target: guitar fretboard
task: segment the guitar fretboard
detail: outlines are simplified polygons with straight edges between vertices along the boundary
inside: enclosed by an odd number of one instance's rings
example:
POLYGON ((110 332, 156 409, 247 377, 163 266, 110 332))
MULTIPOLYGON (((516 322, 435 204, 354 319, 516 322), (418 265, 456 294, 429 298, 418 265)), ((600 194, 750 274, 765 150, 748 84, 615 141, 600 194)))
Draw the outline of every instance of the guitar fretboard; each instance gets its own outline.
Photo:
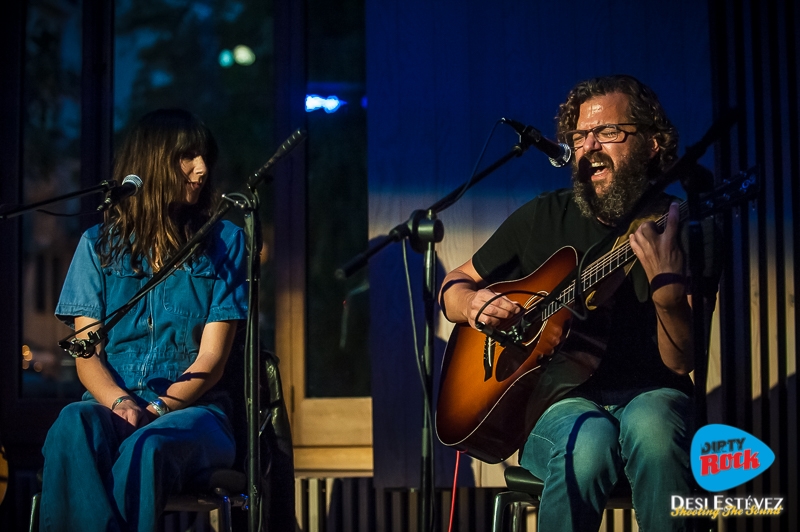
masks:
MULTIPOLYGON (((581 275, 582 293, 586 293, 609 275, 635 258, 635 254, 627 240, 624 244, 608 252, 587 267, 581 275)), ((545 321, 562 308, 574 302, 575 296, 575 280, 573 280, 554 300, 540 309, 536 306, 532 310, 541 311, 541 320, 545 321)), ((680 206, 680 219, 684 220, 688 214, 688 205, 685 201, 680 206)), ((667 219, 667 213, 655 220, 656 225, 663 229, 667 219)))

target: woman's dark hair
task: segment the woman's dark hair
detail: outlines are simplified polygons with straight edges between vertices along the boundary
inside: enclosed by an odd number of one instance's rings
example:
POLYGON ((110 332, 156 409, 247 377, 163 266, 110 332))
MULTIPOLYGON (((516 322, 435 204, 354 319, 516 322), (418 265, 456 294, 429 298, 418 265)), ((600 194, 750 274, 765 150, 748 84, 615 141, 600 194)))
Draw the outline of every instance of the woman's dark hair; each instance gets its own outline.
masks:
POLYGON ((212 216, 217 201, 211 182, 211 171, 218 157, 218 149, 215 139, 204 123, 190 112, 180 109, 161 109, 146 114, 129 132, 116 154, 112 178, 119 184, 130 173, 140 177, 143 184, 140 192, 106 211, 96 249, 104 266, 130 252, 132 268, 139 272, 144 257, 155 271, 212 216), (193 205, 186 204, 186 177, 181 168, 181 159, 192 158, 203 156, 208 171, 198 201, 193 205))
POLYGON ((615 93, 626 94, 629 98, 629 121, 640 125, 640 132, 657 140, 659 153, 654 159, 650 177, 653 177, 652 173, 663 172, 677 159, 678 137, 677 130, 669 120, 654 91, 632 76, 626 75, 615 75, 603 77, 593 78, 579 83, 570 91, 565 102, 560 105, 557 117, 557 132, 559 140, 564 143, 564 132, 576 129, 581 104, 594 97, 615 93))

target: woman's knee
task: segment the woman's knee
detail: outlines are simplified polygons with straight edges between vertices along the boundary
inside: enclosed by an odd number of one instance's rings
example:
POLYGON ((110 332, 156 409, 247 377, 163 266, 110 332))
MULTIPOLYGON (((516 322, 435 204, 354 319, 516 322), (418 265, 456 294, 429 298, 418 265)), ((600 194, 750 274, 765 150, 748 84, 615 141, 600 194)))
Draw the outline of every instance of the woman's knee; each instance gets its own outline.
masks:
POLYGON ((235 453, 235 445, 226 425, 214 415, 201 409, 194 408, 174 412, 139 429, 124 441, 120 448, 120 454, 123 459, 146 462, 156 466, 163 465, 163 462, 206 461, 206 454, 223 455, 224 458, 235 453))
MULTIPOLYGON (((85 440, 92 437, 93 432, 105 433, 106 425, 102 412, 103 406, 91 401, 79 401, 65 406, 61 411, 48 432, 45 444, 45 449, 54 447, 61 448, 69 441, 71 446, 75 440, 85 440)), ((71 453, 75 450, 66 449, 71 453)))
POLYGON ((106 457, 113 454, 117 440, 113 429, 112 414, 108 408, 94 401, 81 401, 68 404, 63 407, 55 421, 48 431, 43 448, 43 453, 46 459, 53 458, 60 459, 75 464, 85 457, 90 456, 92 460, 96 460, 98 456, 106 457))
POLYGON ((93 401, 79 401, 70 403, 63 407, 55 423, 71 423, 82 420, 91 419, 98 415, 101 409, 105 409, 105 407, 93 401))

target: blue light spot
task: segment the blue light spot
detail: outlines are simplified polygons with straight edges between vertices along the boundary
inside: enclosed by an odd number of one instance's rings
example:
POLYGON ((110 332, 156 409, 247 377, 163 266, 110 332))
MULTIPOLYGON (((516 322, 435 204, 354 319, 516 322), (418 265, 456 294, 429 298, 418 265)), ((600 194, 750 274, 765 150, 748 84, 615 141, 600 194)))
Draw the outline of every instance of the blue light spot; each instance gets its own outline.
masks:
POLYGON ((312 112, 319 109, 324 109, 326 113, 332 113, 338 110, 341 106, 346 104, 347 102, 338 98, 339 97, 333 95, 326 98, 324 98, 318 95, 306 95, 306 112, 312 112))
POLYGON ((202 3, 197 2, 192 5, 192 9, 199 20, 205 20, 211 16, 213 12, 211 7, 202 3))
POLYGON ((368 100, 366 95, 364 95, 361 99, 361 104, 362 108, 366 109, 367 107, 368 100))
POLYGON ((218 60, 220 65, 224 68, 231 67, 234 63, 234 55, 229 49, 225 49, 220 52, 218 60))
POLYGON ((164 87, 169 85, 172 83, 173 77, 171 74, 162 70, 153 70, 150 75, 151 83, 153 87, 164 87))

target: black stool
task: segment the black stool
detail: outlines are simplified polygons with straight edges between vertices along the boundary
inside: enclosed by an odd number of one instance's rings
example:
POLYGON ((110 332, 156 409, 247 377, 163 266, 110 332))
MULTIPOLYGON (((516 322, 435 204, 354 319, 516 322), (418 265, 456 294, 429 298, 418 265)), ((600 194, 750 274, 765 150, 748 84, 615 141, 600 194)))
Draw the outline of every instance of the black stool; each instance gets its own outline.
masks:
MULTIPOLYGON (((506 469, 504 473, 508 490, 500 493, 495 497, 493 516, 493 527, 492 532, 503 532, 505 508, 512 504, 512 513, 511 528, 512 532, 517 532, 521 529, 519 511, 522 505, 526 505, 538 507, 544 486, 544 482, 522 467, 512 466, 506 469)), ((627 481, 620 481, 614 490, 606 505, 607 508, 622 509, 632 509, 632 503, 630 486, 627 481)))

